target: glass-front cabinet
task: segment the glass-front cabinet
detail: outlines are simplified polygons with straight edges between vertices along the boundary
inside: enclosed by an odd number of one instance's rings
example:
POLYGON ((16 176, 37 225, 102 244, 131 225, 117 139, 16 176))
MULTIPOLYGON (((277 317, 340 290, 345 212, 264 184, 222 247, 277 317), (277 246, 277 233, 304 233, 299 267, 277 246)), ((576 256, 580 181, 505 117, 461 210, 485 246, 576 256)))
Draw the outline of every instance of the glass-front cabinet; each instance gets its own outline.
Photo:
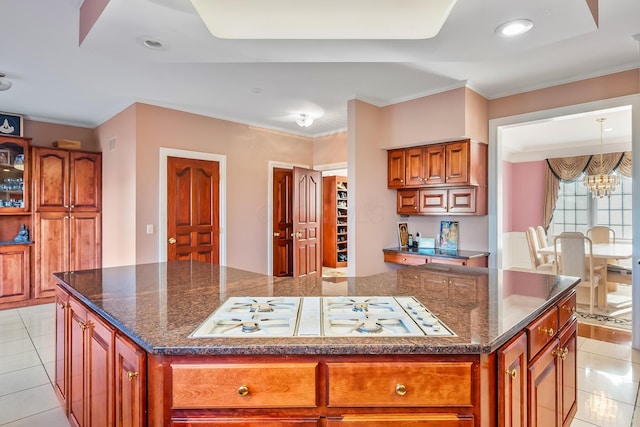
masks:
POLYGON ((0 136, 0 213, 28 212, 29 208, 28 203, 28 168, 28 140, 21 138, 14 137, 0 136))

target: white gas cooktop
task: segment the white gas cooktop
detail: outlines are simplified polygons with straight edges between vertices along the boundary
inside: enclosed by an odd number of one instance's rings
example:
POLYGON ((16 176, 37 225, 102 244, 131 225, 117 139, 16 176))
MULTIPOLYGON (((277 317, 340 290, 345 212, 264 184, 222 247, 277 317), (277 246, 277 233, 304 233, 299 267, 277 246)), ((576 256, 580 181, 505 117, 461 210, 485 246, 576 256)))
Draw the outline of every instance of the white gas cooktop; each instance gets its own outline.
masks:
POLYGON ((228 299, 199 326, 189 337, 193 338, 222 337, 341 337, 423 336, 444 337, 456 336, 455 333, 413 297, 343 296, 345 297, 234 297, 228 299))

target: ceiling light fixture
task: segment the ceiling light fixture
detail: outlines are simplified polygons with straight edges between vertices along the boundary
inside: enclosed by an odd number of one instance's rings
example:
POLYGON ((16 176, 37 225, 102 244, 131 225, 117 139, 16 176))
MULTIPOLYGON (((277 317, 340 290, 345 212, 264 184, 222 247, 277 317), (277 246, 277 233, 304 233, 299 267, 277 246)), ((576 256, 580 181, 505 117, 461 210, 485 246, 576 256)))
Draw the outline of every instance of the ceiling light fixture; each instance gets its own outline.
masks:
POLYGON ((296 123, 301 127, 309 127, 313 122, 313 118, 310 117, 309 114, 305 113, 301 113, 300 115, 301 116, 296 119, 296 123))
POLYGON ((0 91, 5 91, 11 88, 12 86, 12 82, 9 80, 5 78, 5 74, 4 73, 0 73, 0 91))
POLYGON ((297 0, 190 0, 209 30, 215 37, 229 39, 426 39, 434 37, 439 32, 454 6, 457 0, 416 0, 401 2, 394 0, 326 0, 311 2, 301 2, 297 0))
POLYGON ((529 31, 533 28, 533 21, 526 19, 516 19, 518 20, 509 21, 498 26, 495 31, 497 34, 503 37, 513 37, 524 34, 529 31))
POLYGON ((620 176, 613 174, 604 174, 603 155, 603 122, 607 119, 603 118, 599 118, 595 120, 600 123, 600 170, 599 174, 593 175, 586 175, 583 179, 583 183, 592 194, 593 198, 597 197, 602 198, 606 196, 609 197, 611 194, 620 183, 620 176))

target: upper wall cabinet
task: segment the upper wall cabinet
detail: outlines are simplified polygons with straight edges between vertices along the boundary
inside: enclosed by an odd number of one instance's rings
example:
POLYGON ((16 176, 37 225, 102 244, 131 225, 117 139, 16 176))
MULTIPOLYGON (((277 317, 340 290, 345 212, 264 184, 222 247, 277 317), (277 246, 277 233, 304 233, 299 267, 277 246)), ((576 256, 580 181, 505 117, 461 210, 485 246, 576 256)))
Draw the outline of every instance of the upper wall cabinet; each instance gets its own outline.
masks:
POLYGON ((455 186, 465 185, 482 186, 487 186, 487 144, 467 140, 469 139, 441 144, 390 150, 388 152, 388 188, 409 188, 455 186))
POLYGON ((485 215, 487 211, 487 144, 465 140, 388 151, 388 188, 398 189, 397 213, 403 215, 423 215, 444 214, 467 215, 485 215))

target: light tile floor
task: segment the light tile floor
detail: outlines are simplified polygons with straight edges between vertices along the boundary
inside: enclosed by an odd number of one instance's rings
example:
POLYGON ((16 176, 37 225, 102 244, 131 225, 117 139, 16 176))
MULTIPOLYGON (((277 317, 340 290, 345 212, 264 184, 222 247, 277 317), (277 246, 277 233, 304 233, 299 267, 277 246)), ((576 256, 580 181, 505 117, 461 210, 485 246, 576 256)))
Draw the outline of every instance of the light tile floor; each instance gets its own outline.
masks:
MULTIPOLYGON (((24 426, 69 427, 53 388, 54 370, 55 313, 53 303, 36 306, 0 311, 0 426, 13 427, 24 426)), ((578 342, 578 411, 572 427, 640 427, 640 397, 638 393, 640 381, 640 351, 631 349, 629 345, 615 344, 579 337, 578 342)))

